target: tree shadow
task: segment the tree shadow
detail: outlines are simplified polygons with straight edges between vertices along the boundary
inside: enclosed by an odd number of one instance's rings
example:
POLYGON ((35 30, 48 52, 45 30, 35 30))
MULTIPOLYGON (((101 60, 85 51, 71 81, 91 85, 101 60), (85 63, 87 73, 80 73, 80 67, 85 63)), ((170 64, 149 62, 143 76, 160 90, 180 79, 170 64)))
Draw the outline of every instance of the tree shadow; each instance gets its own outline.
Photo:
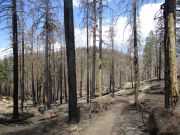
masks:
POLYGON ((12 119, 12 113, 4 113, 0 114, 1 115, 0 120, 0 124, 7 125, 7 126, 10 125, 14 124, 19 125, 23 125, 24 126, 29 125, 33 122, 27 121, 31 118, 34 117, 34 114, 30 113, 26 113, 22 112, 24 113, 19 114, 19 119, 12 119))

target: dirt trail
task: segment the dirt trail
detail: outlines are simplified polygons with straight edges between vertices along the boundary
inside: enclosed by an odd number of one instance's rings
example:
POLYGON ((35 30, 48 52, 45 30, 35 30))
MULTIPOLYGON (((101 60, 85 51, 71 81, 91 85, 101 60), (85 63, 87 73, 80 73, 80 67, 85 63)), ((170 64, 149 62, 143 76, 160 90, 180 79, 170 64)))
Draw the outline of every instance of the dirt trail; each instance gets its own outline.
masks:
MULTIPOLYGON (((59 117, 53 121, 48 121, 45 123, 41 123, 35 128, 31 126, 32 125, 38 125, 33 123, 29 126, 28 125, 26 130, 18 131, 16 133, 6 134, 7 135, 12 135, 16 134, 21 135, 27 134, 32 135, 150 135, 144 131, 144 127, 142 119, 142 115, 141 111, 137 110, 137 108, 133 106, 134 97, 133 90, 126 86, 125 89, 116 92, 113 99, 110 95, 103 96, 103 101, 105 106, 107 106, 107 110, 102 110, 104 111, 96 114, 92 113, 92 108, 96 104, 84 104, 85 100, 81 102, 82 115, 82 119, 79 124, 74 125, 74 124, 70 125, 65 123, 65 120, 67 116, 67 106, 61 106, 57 109, 60 117, 59 117)), ((163 106, 163 102, 164 96, 163 94, 151 94, 147 92, 156 89, 159 93, 159 90, 163 90, 163 83, 150 83, 146 82, 148 83, 143 83, 140 89, 139 98, 139 102, 144 106, 150 111, 155 107, 163 106)), ((12 130, 13 132, 16 127, 13 127, 12 130)), ((147 113, 143 114, 147 117, 147 113)), ((146 121, 148 119, 143 119, 146 121)), ((21 126, 21 128, 25 126, 21 126)))
POLYGON ((142 122, 141 115, 138 110, 130 110, 129 107, 132 103, 133 96, 128 96, 130 97, 122 98, 120 101, 120 103, 112 105, 109 110, 101 113, 97 118, 92 120, 88 125, 87 129, 80 133, 77 134, 80 135, 134 135, 134 134, 138 135, 147 134, 143 132, 142 132, 140 128, 138 128, 142 126, 142 122))
POLYGON ((95 121, 92 121, 91 126, 87 129, 88 130, 82 133, 79 134, 84 135, 111 135, 114 123, 117 113, 117 110, 116 112, 114 108, 113 110, 108 110, 107 112, 103 112, 95 121))

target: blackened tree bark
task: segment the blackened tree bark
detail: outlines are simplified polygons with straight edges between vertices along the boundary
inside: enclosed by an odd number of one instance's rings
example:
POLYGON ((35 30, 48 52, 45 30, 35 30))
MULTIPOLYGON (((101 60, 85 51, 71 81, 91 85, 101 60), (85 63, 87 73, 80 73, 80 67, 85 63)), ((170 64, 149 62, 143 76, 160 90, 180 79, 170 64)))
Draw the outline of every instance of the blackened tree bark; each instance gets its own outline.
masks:
POLYGON ((103 107, 102 102, 102 44, 103 40, 102 39, 102 17, 103 9, 102 0, 99 0, 99 102, 100 110, 102 110, 102 105, 103 107))
POLYGON ((86 0, 87 6, 86 16, 86 20, 87 22, 86 23, 87 35, 86 39, 87 37, 87 103, 89 103, 89 86, 90 88, 89 83, 89 0, 86 0))
POLYGON ((13 96, 13 119, 17 119, 19 118, 18 105, 18 39, 17 24, 17 17, 16 2, 17 4, 16 0, 12 0, 12 24, 13 40, 13 81, 14 85, 13 96))
POLYGON ((112 44, 111 49, 111 56, 112 54, 111 61, 111 74, 110 72, 111 76, 111 81, 110 81, 111 83, 112 97, 114 97, 115 88, 114 90, 115 85, 114 72, 114 31, 113 20, 112 22, 112 26, 110 26, 110 32, 111 46, 112 44))
POLYGON ((24 1, 22 0, 20 2, 21 11, 20 15, 21 21, 21 29, 22 35, 21 40, 22 44, 21 42, 22 45, 21 50, 22 48, 21 54, 22 52, 22 63, 21 68, 22 66, 21 73, 21 111, 23 111, 24 105, 24 75, 25 71, 24 66, 24 44, 25 46, 24 39, 24 35, 25 37, 24 30, 24 24, 25 26, 24 21, 24 1))
POLYGON ((64 65, 64 88, 65 100, 66 104, 68 100, 67 97, 67 87, 66 83, 67 85, 66 80, 66 69, 64 65))
POLYGON ((83 67, 82 63, 83 65, 82 60, 82 55, 81 57, 80 60, 81 58, 80 63, 80 91, 79 95, 81 99, 82 97, 82 85, 83 73, 83 69, 82 65, 83 67))
POLYGON ((167 20, 165 18, 167 13, 166 12, 166 7, 164 3, 162 6, 162 7, 164 10, 163 14, 164 18, 164 28, 165 26, 164 35, 164 50, 165 64, 165 68, 164 66, 165 70, 164 74, 165 76, 165 87, 164 85, 165 93, 165 108, 169 108, 170 106, 169 91, 169 65, 168 67, 169 63, 169 49, 167 45, 167 20))
POLYGON ((75 123, 79 122, 79 117, 77 105, 77 98, 76 81, 76 70, 75 53, 75 47, 74 34, 74 30, 73 13, 73 5, 72 0, 64 0, 64 15, 65 31, 66 47, 67 57, 68 75, 69 93, 69 120, 68 118, 69 123, 75 123))
POLYGON ((50 94, 49 89, 49 84, 50 86, 49 81, 50 83, 49 78, 49 56, 48 58, 49 50, 49 21, 48 23, 49 17, 49 0, 46 0, 45 6, 46 4, 45 23, 45 51, 44 55, 45 53, 45 57, 44 61, 45 59, 44 65, 45 63, 44 72, 44 89, 45 103, 47 108, 50 108, 50 101, 49 92, 50 94))
POLYGON ((162 66, 162 42, 160 42, 159 49, 159 53, 158 66, 158 80, 161 80, 161 76, 162 66))
POLYGON ((55 76, 56 72, 55 74, 56 70, 56 67, 55 69, 56 65, 55 60, 56 62, 55 57, 55 48, 53 43, 53 51, 52 49, 53 53, 52 51, 53 55, 52 53, 53 57, 52 55, 53 59, 52 67, 53 65, 52 72, 52 81, 53 79, 52 84, 53 82, 52 87, 52 102, 55 102, 55 98, 56 88, 56 74, 55 76))
POLYGON ((66 52, 65 54, 66 51, 64 47, 64 88, 65 100, 66 104, 68 100, 67 95, 67 80, 66 77, 67 79, 66 74, 66 54, 65 56, 66 52))
POLYGON ((0 102, 2 99, 2 84, 0 80, 0 102))
POLYGON ((110 79, 109 84, 110 82, 109 87, 109 91, 111 94, 112 90, 112 66, 110 66, 110 70, 109 74, 110 72, 109 77, 109 81, 110 79))
POLYGON ((97 23, 96 16, 96 0, 93 0, 93 56, 92 71, 92 85, 91 94, 91 98, 94 98, 95 97, 95 93, 96 85, 95 86, 96 78, 96 74, 95 70, 96 64, 96 28, 97 26, 96 21, 97 23))
POLYGON ((31 87, 32 85, 31 89, 32 97, 33 106, 36 106, 37 103, 36 100, 35 85, 34 76, 34 56, 33 52, 34 48, 34 40, 33 42, 34 38, 34 27, 32 27, 30 31, 30 37, 31 51, 31 59, 32 57, 31 62, 31 87))
MULTIPOLYGON (((32 63, 31 68, 31 77, 33 78, 31 78, 32 92, 32 97, 33 105, 35 108, 36 104, 36 97, 35 90, 34 77, 34 70, 33 59, 32 61, 31 65, 32 63)), ((33 55, 32 54, 32 56, 33 56, 33 55)))
POLYGON ((134 20, 133 25, 133 30, 134 34, 133 32, 134 38, 134 84, 135 100, 135 105, 139 104, 138 103, 138 89, 139 73, 139 69, 138 64, 139 66, 138 61, 138 51, 137 36, 137 24, 136 20, 137 14, 137 1, 135 0, 133 0, 133 16, 134 20))
POLYGON ((62 79, 63 74, 62 63, 62 58, 63 60, 62 55, 62 45, 61 48, 61 55, 60 53, 61 57, 60 64, 59 74, 59 78, 60 92, 60 104, 64 103, 63 102, 63 90, 62 81, 63 77, 62 79))

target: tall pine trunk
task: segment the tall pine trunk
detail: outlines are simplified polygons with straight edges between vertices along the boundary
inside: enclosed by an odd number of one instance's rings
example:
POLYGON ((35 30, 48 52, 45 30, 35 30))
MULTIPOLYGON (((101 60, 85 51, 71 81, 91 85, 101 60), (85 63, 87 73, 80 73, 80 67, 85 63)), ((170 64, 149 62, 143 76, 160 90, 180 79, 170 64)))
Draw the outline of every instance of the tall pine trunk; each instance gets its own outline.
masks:
POLYGON ((171 103, 170 103, 172 107, 174 107, 178 100, 179 95, 177 79, 176 55, 176 30, 175 25, 176 23, 175 18, 176 13, 176 0, 166 0, 165 3, 165 19, 167 22, 166 28, 167 30, 167 45, 169 53, 169 76, 170 85, 169 87, 170 91, 171 103))
POLYGON ((93 0, 93 56, 92 71, 92 85, 91 94, 91 98, 94 98, 95 96, 95 92, 96 86, 95 81, 96 83, 96 26, 97 28, 96 24, 97 26, 96 21, 97 21, 96 18, 96 0, 93 0))
POLYGON ((63 74, 62 63, 62 45, 61 47, 61 55, 60 53, 61 57, 60 63, 59 74, 59 83, 60 89, 59 87, 60 93, 60 104, 64 103, 63 102, 63 88, 62 81, 63 77, 62 79, 63 74))
POLYGON ((77 107, 77 96, 76 79, 76 70, 75 53, 75 48, 74 31, 73 13, 73 7, 72 0, 64 0, 64 15, 65 31, 66 47, 67 57, 68 75, 69 94, 69 120, 68 118, 69 123, 75 123, 79 122, 79 111, 77 107))
POLYGON ((170 84, 169 79, 169 50, 167 42, 167 26, 166 13, 167 15, 166 10, 166 6, 162 7, 164 8, 163 17, 164 15, 164 28, 165 26, 164 35, 164 51, 165 63, 164 67, 165 69, 164 73, 165 79, 165 87, 164 85, 165 93, 165 108, 169 108, 170 106, 170 96, 169 98, 170 93, 169 88, 170 84))
POLYGON ((66 74, 66 51, 64 47, 64 88, 65 100, 66 104, 68 100, 67 95, 67 81, 66 77, 67 79, 66 74))
POLYGON ((48 22, 49 16, 48 12, 49 8, 49 3, 48 3, 49 1, 47 0, 46 3, 46 7, 45 22, 45 51, 44 56, 45 54, 44 59, 44 65, 45 63, 44 67, 45 65, 44 70, 44 92, 43 90, 44 96, 45 104, 47 108, 50 108, 49 93, 49 56, 48 58, 49 52, 49 48, 48 50, 49 46, 49 27, 48 22))
POLYGON ((13 40, 13 81, 14 85, 13 96, 13 119, 17 119, 19 118, 18 105, 18 39, 17 24, 17 18, 16 3, 17 3, 16 0, 12 0, 12 24, 13 40))
POLYGON ((53 53, 52 51, 53 55, 52 53, 53 57, 52 55, 53 59, 53 62, 52 67, 53 65, 52 74, 52 81, 53 79, 52 84, 53 82, 52 87, 52 102, 55 102, 56 86, 56 68, 55 70, 56 65, 55 60, 56 62, 55 57, 55 48, 53 43, 53 53))
POLYGON ((89 103, 89 88, 90 90, 89 81, 90 81, 89 78, 89 0, 86 1, 87 5, 87 9, 86 13, 87 12, 86 16, 87 18, 86 19, 87 23, 86 21, 87 25, 86 23, 87 34, 87 38, 86 36, 87 40, 87 103, 89 103))
MULTIPOLYGON (((79 91, 79 96, 80 96, 80 98, 82 98, 82 79, 83 79, 83 67, 82 67, 83 65, 82 65, 83 63, 82 63, 82 56, 81 56, 81 58, 80 58, 81 60, 80 60, 80 91, 79 91)), ((82 55, 82 54, 81 54, 82 55)))
POLYGON ((33 34, 34 34, 32 29, 32 36, 31 49, 31 58, 32 56, 31 65, 31 81, 32 89, 31 87, 32 91, 32 96, 33 106, 36 106, 36 99, 35 96, 36 98, 35 90, 34 77, 34 61, 33 57, 34 59, 33 48, 33 34))
POLYGON ((24 41, 24 27, 22 30, 22 67, 21 72, 22 72, 21 76, 22 74, 21 79, 22 79, 21 82, 21 111, 23 111, 23 108, 24 104, 23 106, 24 102, 24 75, 25 71, 24 66, 24 44, 25 46, 24 41))
POLYGON ((158 66, 158 80, 161 80, 161 76, 162 66, 162 42, 160 42, 159 49, 159 53, 158 66))
POLYGON ((99 3, 99 102, 100 110, 102 110, 102 15, 103 9, 102 0, 100 0, 99 3))
POLYGON ((111 44, 111 56, 112 54, 111 61, 111 85, 112 93, 112 97, 114 97, 115 88, 114 90, 115 85, 114 72, 114 31, 113 20, 112 23, 112 27, 111 25, 110 30, 111 44))
POLYGON ((139 66, 138 61, 138 51, 137 36, 137 24, 136 20, 137 16, 137 1, 135 0, 133 0, 133 16, 134 20, 133 25, 133 30, 134 34, 133 32, 134 40, 134 84, 135 100, 135 105, 139 104, 138 103, 138 90, 139 74, 139 69, 138 64, 139 66))

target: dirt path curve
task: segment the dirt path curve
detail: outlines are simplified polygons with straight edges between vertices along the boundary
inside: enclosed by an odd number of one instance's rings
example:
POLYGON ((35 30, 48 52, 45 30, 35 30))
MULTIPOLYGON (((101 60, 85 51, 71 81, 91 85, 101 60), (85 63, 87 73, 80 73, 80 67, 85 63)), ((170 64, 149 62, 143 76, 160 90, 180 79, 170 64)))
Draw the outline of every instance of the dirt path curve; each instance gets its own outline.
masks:
POLYGON ((111 134, 113 127, 116 116, 116 111, 112 111, 115 109, 111 110, 106 111, 108 112, 103 112, 103 114, 101 114, 94 122, 93 120, 89 127, 85 132, 81 133, 81 135, 111 135, 111 134))
POLYGON ((109 110, 106 111, 101 113, 99 116, 89 122, 87 129, 77 135, 142 135, 146 134, 142 132, 139 127, 142 126, 141 114, 138 111, 129 109, 129 105, 132 105, 133 97, 134 96, 130 96, 123 99, 118 103, 111 106, 109 110))

